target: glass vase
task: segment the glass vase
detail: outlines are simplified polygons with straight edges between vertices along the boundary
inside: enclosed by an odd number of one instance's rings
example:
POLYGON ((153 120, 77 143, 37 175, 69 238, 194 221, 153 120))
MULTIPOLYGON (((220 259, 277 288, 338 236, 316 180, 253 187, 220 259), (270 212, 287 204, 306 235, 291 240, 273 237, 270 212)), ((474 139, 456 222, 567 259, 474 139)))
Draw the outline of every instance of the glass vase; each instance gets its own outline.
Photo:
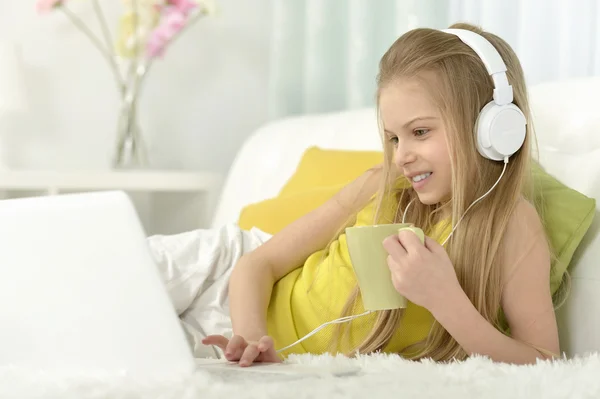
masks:
POLYGON ((125 88, 122 95, 121 107, 119 113, 117 129, 116 145, 112 163, 114 168, 119 169, 132 169, 148 167, 149 163, 147 147, 139 124, 137 108, 137 91, 135 85, 131 88, 125 88))

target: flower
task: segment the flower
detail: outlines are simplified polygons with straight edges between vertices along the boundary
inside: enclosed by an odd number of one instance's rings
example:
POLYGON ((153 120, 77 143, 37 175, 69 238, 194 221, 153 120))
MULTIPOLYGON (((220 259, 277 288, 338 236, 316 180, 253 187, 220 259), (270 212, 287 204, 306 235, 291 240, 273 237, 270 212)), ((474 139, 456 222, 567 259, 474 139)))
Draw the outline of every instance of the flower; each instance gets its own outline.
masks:
POLYGON ((36 8, 39 13, 46 13, 57 7, 61 6, 62 4, 65 0, 38 0, 36 4, 36 8))
POLYGON ((217 13, 217 8, 214 0, 203 0, 199 2, 199 6, 202 8, 204 15, 216 15, 217 13))
POLYGON ((146 5, 142 4, 135 14, 132 10, 122 15, 119 21, 118 32, 116 47, 117 54, 123 57, 131 58, 137 56, 143 48, 143 43, 145 43, 149 35, 159 22, 159 14, 157 9, 151 5, 146 5), (137 28, 137 38, 136 35, 136 26, 137 28))
POLYGON ((187 19, 187 15, 175 6, 171 6, 164 9, 161 21, 156 29, 151 33, 147 43, 147 51, 150 58, 162 57, 166 47, 170 40, 186 25, 187 19))
POLYGON ((161 13, 161 20, 158 26, 151 32, 147 42, 147 53, 150 58, 158 57, 162 57, 166 48, 170 41, 177 33, 181 31, 188 21, 188 17, 192 11, 199 6, 194 0, 166 0, 163 4, 155 4, 156 9, 161 13))
POLYGON ((191 0, 167 0, 168 4, 174 7, 182 13, 182 14, 187 15, 193 10, 198 7, 198 4, 191 0))
MULTIPOLYGON (((120 0, 125 10, 119 20, 117 40, 113 42, 101 11, 98 6, 94 8, 102 25, 103 38, 98 38, 77 15, 65 9, 66 14, 79 29, 91 40, 107 59, 119 80, 124 81, 115 64, 115 55, 133 60, 137 63, 144 47, 147 59, 163 55, 166 48, 175 37, 187 24, 195 22, 199 17, 213 14, 215 10, 214 0, 120 0)), ((65 4, 67 0, 36 0, 37 10, 41 13, 46 13, 65 4)))

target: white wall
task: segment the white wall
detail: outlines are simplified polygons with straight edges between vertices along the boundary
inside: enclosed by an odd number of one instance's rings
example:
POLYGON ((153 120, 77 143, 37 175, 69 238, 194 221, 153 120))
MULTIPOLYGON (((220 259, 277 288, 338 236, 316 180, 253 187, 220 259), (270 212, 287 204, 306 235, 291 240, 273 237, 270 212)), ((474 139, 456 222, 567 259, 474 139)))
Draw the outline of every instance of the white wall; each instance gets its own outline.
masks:
MULTIPOLYGON (((269 0, 215 0, 220 9, 220 15, 200 21, 170 48, 164 60, 157 61, 148 77, 140 108, 142 128, 147 138, 153 165, 158 168, 207 170, 226 173, 238 147, 250 132, 266 120, 267 110, 268 42, 269 0)), ((0 39, 13 41, 21 45, 26 66, 25 73, 30 108, 26 116, 10 119, 11 132, 2 132, 1 145, 8 150, 7 159, 9 166, 18 168, 89 169, 109 167, 110 155, 114 145, 118 101, 115 86, 107 64, 87 39, 76 30, 60 12, 44 16, 36 14, 34 0, 0 0, 0 39)), ((120 0, 102 1, 109 21, 116 25, 120 0)), ((90 2, 72 0, 71 5, 87 20, 93 21, 90 2)))

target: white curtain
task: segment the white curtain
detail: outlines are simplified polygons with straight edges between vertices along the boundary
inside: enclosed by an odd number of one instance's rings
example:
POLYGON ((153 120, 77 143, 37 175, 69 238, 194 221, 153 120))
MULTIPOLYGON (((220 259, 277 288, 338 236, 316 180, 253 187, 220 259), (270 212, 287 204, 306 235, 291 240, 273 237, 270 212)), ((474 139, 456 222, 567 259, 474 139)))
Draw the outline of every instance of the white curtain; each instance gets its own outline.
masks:
POLYGON ((351 109, 374 105, 375 81, 379 59, 398 36, 415 27, 445 28, 452 23, 461 21, 474 23, 504 38, 513 48, 520 58, 529 84, 574 77, 600 75, 600 0, 323 0, 272 0, 271 57, 269 98, 270 118, 276 118, 291 115, 351 109))

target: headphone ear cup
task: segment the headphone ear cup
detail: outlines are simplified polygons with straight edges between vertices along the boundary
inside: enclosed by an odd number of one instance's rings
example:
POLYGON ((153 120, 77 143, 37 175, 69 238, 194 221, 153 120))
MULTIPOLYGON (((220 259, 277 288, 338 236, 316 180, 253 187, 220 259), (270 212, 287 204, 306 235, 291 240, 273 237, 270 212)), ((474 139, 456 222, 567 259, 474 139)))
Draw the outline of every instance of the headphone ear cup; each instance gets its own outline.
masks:
POLYGON ((510 157, 520 149, 524 142, 526 134, 526 118, 520 109, 514 104, 509 104, 500 106, 491 101, 483 107, 477 119, 475 126, 475 135, 477 150, 484 157, 491 160, 501 161, 506 157, 510 157))

